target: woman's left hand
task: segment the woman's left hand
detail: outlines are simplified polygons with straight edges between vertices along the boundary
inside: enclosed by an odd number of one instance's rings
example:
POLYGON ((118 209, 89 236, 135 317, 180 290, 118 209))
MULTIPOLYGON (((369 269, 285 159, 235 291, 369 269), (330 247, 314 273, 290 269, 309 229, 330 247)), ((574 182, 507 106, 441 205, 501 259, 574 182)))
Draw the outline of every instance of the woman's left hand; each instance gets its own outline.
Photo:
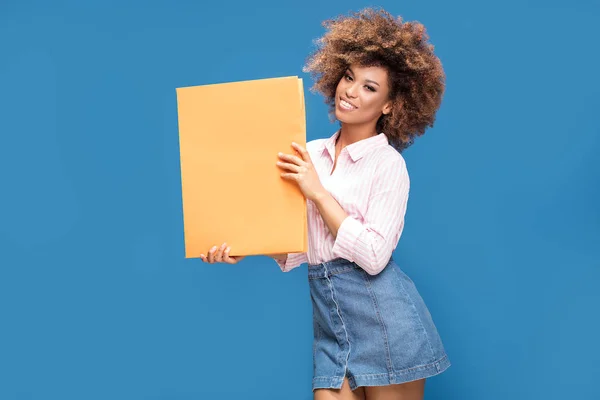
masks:
POLYGON ((296 143, 292 143, 292 147, 301 155, 299 156, 279 153, 280 161, 276 164, 286 172, 281 173, 281 177, 287 180, 296 182, 304 196, 309 200, 314 201, 319 196, 323 194, 325 190, 321 183, 316 170, 306 149, 296 143))

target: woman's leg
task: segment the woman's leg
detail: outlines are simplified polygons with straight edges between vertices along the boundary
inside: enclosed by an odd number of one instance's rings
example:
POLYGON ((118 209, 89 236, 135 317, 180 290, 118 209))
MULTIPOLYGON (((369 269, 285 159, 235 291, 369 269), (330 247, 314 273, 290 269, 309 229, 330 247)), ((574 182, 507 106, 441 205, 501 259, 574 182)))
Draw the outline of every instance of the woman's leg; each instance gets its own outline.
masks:
POLYGON ((424 395, 425 379, 409 382, 402 384, 391 385, 387 386, 369 387, 365 387, 366 400, 422 400, 424 395))
POLYGON ((314 392, 314 400, 365 400, 364 388, 360 387, 353 391, 351 390, 349 385, 347 379, 345 378, 341 389, 316 389, 314 392))

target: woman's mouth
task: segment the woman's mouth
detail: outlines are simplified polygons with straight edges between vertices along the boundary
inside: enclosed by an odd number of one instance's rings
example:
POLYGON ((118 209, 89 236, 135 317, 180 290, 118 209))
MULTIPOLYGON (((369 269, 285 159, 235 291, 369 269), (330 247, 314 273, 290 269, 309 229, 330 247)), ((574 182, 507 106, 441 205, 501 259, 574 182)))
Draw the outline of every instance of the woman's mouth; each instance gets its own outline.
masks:
POLYGON ((348 111, 356 109, 356 107, 347 101, 343 99, 340 99, 339 104, 341 109, 348 110, 348 111))

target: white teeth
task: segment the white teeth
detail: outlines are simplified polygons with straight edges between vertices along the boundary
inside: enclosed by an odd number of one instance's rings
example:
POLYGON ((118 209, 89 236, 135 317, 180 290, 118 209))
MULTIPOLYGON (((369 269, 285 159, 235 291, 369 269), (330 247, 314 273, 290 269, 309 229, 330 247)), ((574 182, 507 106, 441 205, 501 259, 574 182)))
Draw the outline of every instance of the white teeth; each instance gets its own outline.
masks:
POLYGON ((351 104, 344 100, 341 100, 340 103, 341 106, 346 109, 354 109, 355 107, 351 105, 351 104))

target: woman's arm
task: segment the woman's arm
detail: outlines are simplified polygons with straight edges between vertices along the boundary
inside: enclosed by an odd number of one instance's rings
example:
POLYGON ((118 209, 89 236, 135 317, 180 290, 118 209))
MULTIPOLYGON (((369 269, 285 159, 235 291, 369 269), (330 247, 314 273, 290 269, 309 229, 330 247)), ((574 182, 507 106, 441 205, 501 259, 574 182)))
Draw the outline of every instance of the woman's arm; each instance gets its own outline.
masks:
POLYGON ((403 229, 410 184, 404 160, 400 158, 386 163, 378 172, 372 186, 372 194, 368 199, 368 206, 362 222, 348 215, 330 193, 321 193, 316 198, 315 203, 324 221, 335 240, 332 251, 335 256, 355 262, 370 275, 375 275, 382 271, 387 264, 392 253, 397 244, 403 229))
MULTIPOLYGON (((362 222, 348 215, 321 183, 308 151, 301 146, 292 144, 301 157, 281 153, 279 156, 282 161, 276 164, 281 168, 288 171, 281 174, 282 178, 296 182, 307 200, 313 201, 334 238, 333 255, 355 262, 372 276, 379 273, 386 265, 397 243, 403 227, 409 187, 409 181, 405 163, 401 156, 389 158, 379 167, 372 184, 372 193, 369 197, 367 211, 362 222)), ((286 259, 285 263, 278 262, 284 272, 306 260, 306 254, 298 253, 302 261, 286 259)))
MULTIPOLYGON (((230 249, 225 242, 219 247, 215 246, 206 254, 208 255, 201 254, 200 257, 202 261, 213 264, 214 263, 221 263, 236 264, 246 257, 244 256, 230 256, 229 253, 230 249)), ((285 273, 307 261, 306 253, 281 253, 279 254, 266 254, 264 255, 273 258, 285 273)))
POLYGON ((318 194, 313 201, 334 238, 336 238, 338 233, 339 228, 342 223, 348 216, 348 215, 330 193, 325 191, 318 194))

